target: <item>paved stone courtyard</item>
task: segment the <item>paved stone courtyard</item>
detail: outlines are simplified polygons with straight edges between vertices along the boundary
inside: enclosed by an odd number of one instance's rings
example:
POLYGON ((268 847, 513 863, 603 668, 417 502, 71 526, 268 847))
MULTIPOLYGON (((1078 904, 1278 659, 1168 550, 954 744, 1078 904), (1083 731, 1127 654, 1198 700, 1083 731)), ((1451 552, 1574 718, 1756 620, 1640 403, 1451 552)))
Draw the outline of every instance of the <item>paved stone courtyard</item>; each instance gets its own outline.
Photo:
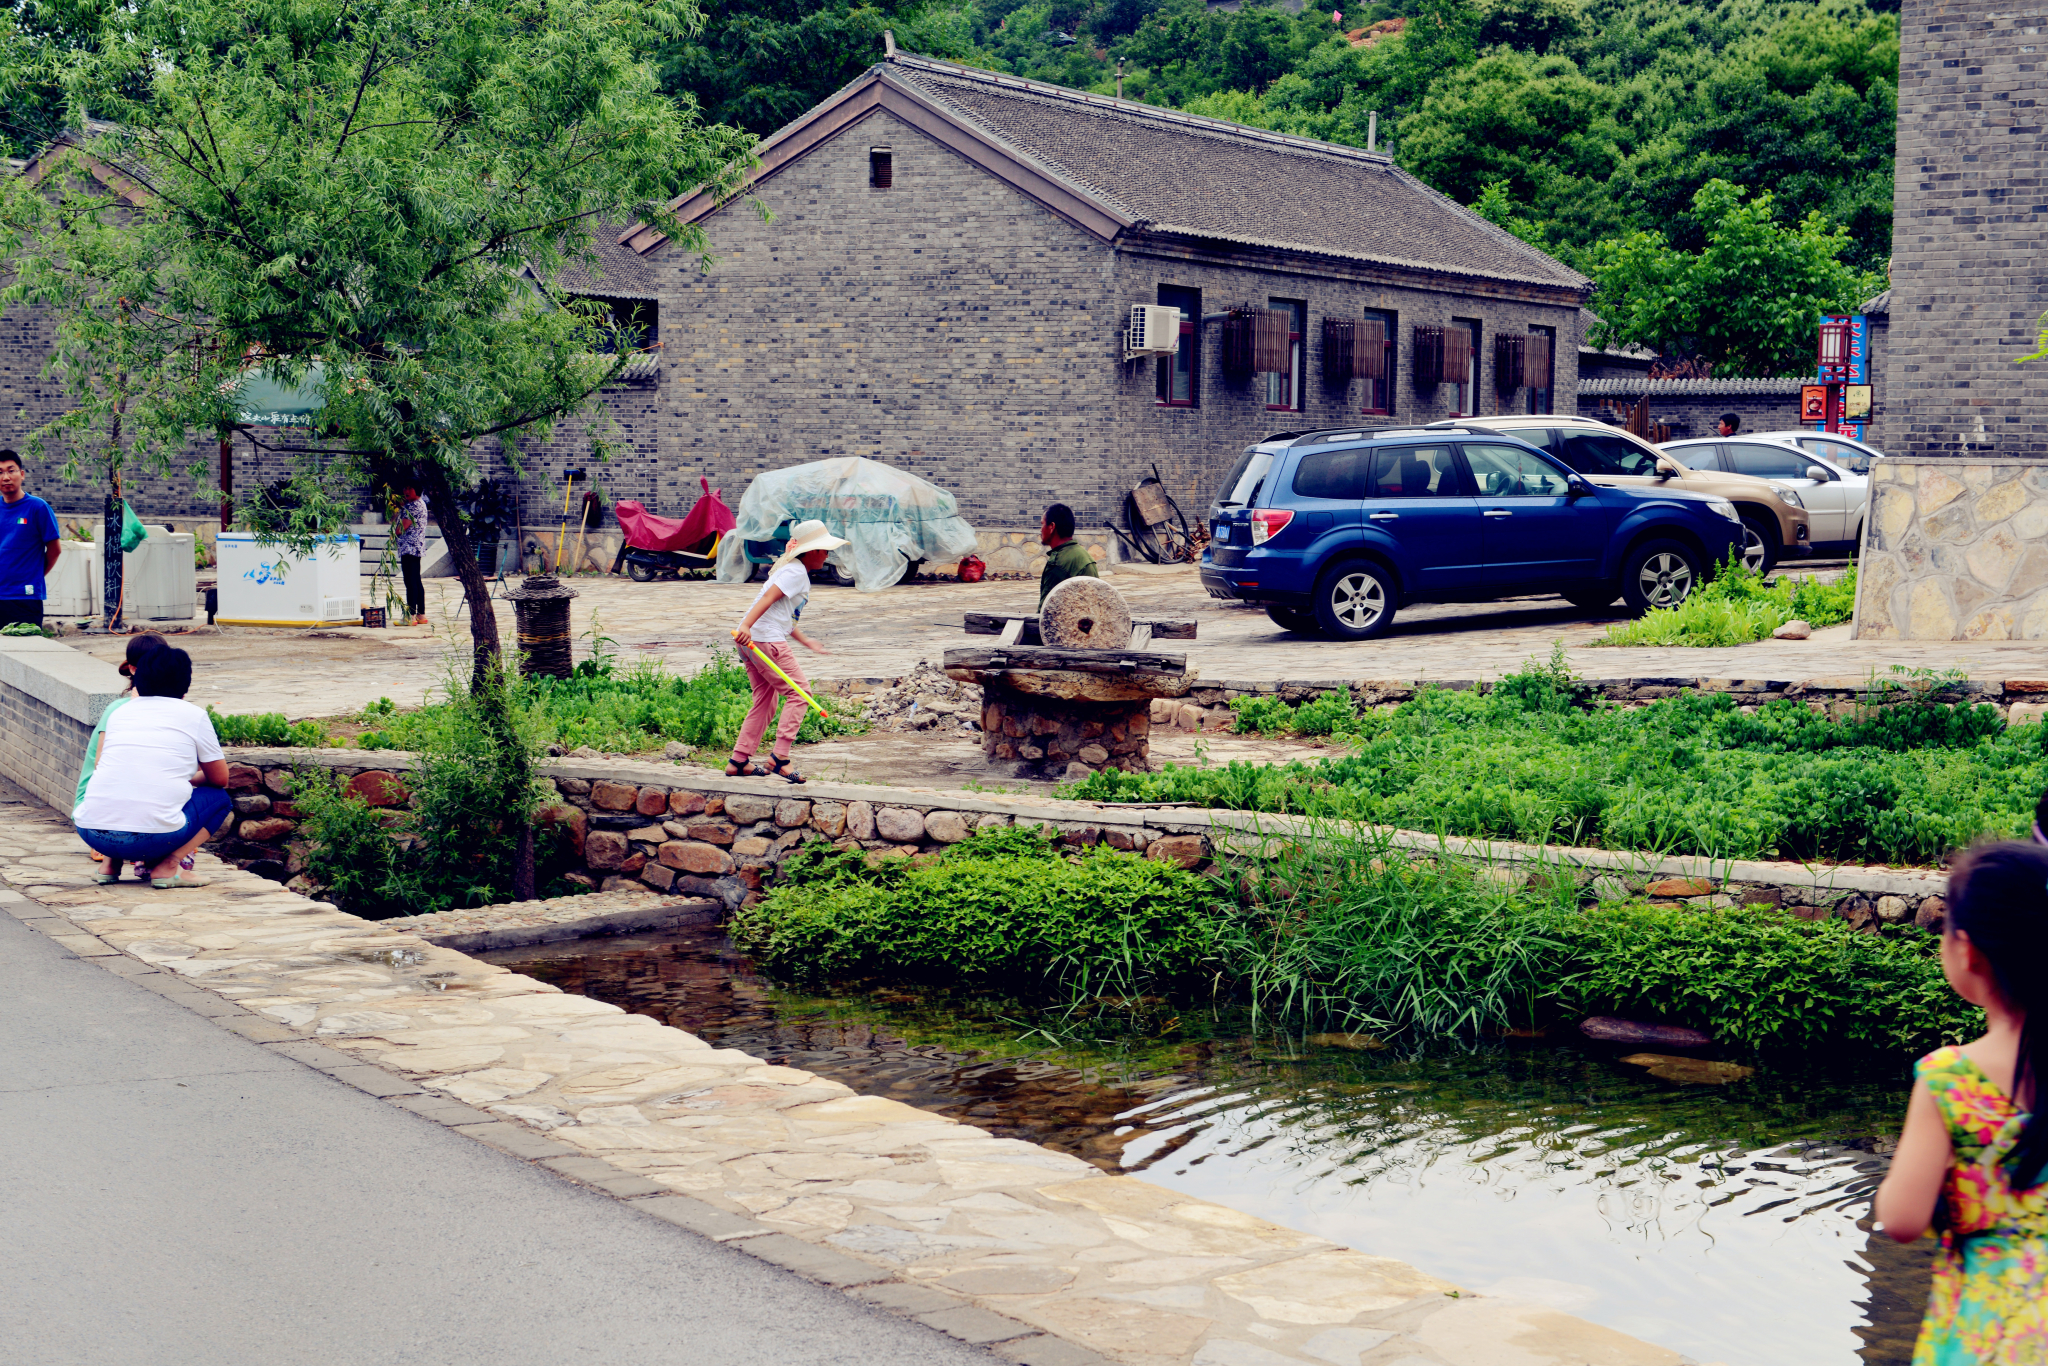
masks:
POLYGON ((1289 1366, 1386 1364, 1683 1366, 1678 1355, 1529 1301, 1464 1293, 1416 1268, 1098 1169, 1078 1159, 761 1060, 309 900, 201 854, 206 887, 157 893, 139 884, 95 886, 82 844, 57 812, 21 800, 0 806, 0 906, 71 951, 158 989, 245 1037, 274 1045, 338 1078, 644 1211, 1018 1361, 1046 1366, 1289 1366))
MULTIPOLYGON (((1847 625, 1823 630, 1807 641, 1766 641, 1730 649, 1612 649, 1594 645, 1619 612, 1586 613, 1553 596, 1488 604, 1422 606, 1403 611, 1387 638, 1358 644, 1306 639, 1281 631, 1258 609, 1207 598, 1192 568, 1119 565, 1110 577, 1140 616, 1194 618, 1200 635, 1184 649, 1202 679, 1488 679, 1513 671, 1563 641, 1574 669, 1586 677, 1737 677, 1800 680, 1864 676, 1896 665, 1917 669, 1963 669, 1973 677, 2040 676, 2048 665, 2048 649, 2037 643, 1849 641, 1847 625)), ((383 695, 404 706, 419 703, 468 652, 467 618, 454 580, 428 581, 430 627, 296 632, 231 627, 182 639, 198 666, 193 698, 225 712, 283 711, 292 718, 347 715, 383 695)), ((965 612, 1033 614, 1038 597, 1035 580, 905 586, 871 596, 822 586, 813 592, 804 625, 831 653, 802 659, 814 679, 896 677, 974 639, 960 630, 965 612)), ((691 671, 723 644, 759 587, 702 582, 633 583, 625 578, 576 579, 572 618, 579 658, 587 655, 597 634, 612 639, 623 658, 658 660, 677 671, 691 671)), ((110 661, 124 648, 119 640, 85 637, 73 642, 110 661)), ((496 607, 502 639, 513 638, 513 604, 496 607)))

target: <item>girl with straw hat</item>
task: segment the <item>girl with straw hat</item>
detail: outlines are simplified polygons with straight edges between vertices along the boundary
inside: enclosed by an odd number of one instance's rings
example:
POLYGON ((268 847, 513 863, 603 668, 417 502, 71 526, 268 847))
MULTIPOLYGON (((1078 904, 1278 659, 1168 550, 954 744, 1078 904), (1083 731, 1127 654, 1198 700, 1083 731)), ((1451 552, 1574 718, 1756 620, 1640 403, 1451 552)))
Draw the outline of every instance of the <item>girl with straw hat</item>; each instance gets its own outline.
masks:
POLYGON ((789 643, 793 640, 818 653, 828 653, 822 645, 803 634, 796 624, 810 592, 810 574, 821 568, 829 552, 848 543, 830 533, 820 520, 806 520, 793 527, 786 551, 775 563, 762 590, 734 633, 752 690, 752 704, 741 729, 725 773, 728 777, 772 774, 792 783, 803 783, 804 777, 789 764, 789 753, 804 716, 806 702, 799 690, 808 684, 789 643), (764 771, 749 766, 775 712, 779 695, 782 704, 770 763, 764 771), (782 671, 780 677, 755 654, 756 649, 782 671))

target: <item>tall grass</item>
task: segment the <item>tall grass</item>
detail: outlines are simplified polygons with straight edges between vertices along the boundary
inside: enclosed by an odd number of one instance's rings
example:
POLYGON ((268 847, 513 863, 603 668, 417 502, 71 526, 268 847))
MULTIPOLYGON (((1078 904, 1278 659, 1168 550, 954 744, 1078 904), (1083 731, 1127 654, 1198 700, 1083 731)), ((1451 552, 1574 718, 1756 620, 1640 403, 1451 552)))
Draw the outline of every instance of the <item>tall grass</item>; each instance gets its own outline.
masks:
POLYGON ((1799 618, 1818 630, 1849 620, 1853 613, 1856 587, 1856 565, 1833 585, 1782 575, 1771 581, 1733 558, 1709 581, 1700 585, 1678 607, 1652 610, 1636 620, 1612 624, 1596 646, 1640 646, 1721 647, 1741 645, 1764 639, 1786 623, 1799 618))

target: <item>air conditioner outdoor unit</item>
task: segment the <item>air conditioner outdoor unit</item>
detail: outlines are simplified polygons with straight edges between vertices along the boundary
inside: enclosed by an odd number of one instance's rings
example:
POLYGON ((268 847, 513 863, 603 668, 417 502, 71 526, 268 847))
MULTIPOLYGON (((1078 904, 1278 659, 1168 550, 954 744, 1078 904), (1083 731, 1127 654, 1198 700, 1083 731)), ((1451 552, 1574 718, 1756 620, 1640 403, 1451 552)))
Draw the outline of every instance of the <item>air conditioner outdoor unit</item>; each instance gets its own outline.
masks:
POLYGON ((1132 307, 1126 335, 1125 351, 1127 359, 1143 356, 1176 354, 1179 346, 1182 312, 1176 307, 1138 304, 1132 307))

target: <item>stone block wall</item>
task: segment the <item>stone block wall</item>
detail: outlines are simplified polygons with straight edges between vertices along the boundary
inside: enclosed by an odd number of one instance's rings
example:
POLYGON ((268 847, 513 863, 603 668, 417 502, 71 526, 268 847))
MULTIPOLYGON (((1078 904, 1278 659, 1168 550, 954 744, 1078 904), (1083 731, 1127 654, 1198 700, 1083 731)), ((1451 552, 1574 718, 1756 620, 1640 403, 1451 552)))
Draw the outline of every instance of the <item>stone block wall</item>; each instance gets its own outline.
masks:
POLYGON ((2048 195, 2043 195, 2044 58, 2048 58, 2048 12, 2036 5, 2005 9, 1975 0, 1905 0, 1901 15, 1891 299, 1892 333, 1882 386, 1885 450, 1896 456, 2048 457, 2048 368, 2011 363, 2033 349, 2037 319, 2048 303, 2048 195))
POLYGON ((2048 461, 2015 462, 1923 457, 1916 459, 1894 458, 1874 463, 1853 635, 1858 639, 1964 640, 2048 640, 2048 461))
POLYGON ((75 804, 76 783, 90 735, 105 707, 126 690, 126 682, 113 666, 53 640, 33 637, 0 637, 0 773, 68 816, 75 804))

